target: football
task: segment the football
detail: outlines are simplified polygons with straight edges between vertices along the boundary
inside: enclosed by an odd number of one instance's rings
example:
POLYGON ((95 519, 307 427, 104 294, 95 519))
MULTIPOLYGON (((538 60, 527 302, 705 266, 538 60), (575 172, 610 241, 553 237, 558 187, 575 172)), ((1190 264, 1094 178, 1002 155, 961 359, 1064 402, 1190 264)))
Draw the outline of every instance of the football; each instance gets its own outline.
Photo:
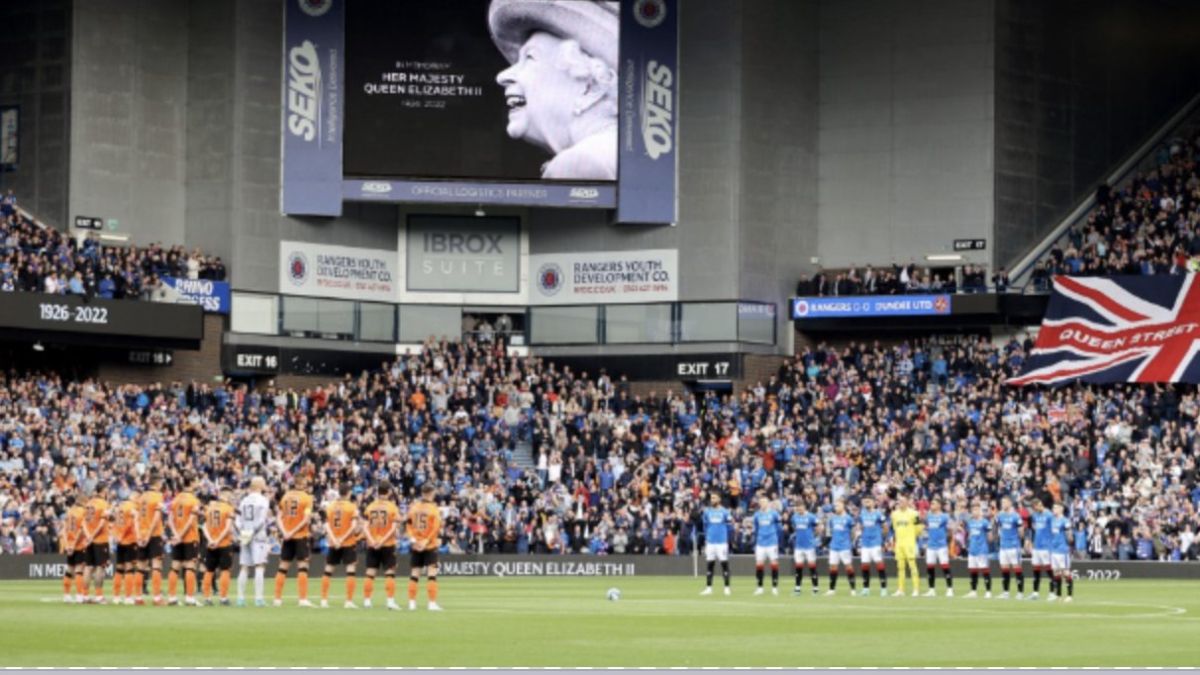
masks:
POLYGON ((614 587, 607 590, 606 596, 608 600, 614 602, 620 600, 621 596, 621 593, 620 589, 614 587))

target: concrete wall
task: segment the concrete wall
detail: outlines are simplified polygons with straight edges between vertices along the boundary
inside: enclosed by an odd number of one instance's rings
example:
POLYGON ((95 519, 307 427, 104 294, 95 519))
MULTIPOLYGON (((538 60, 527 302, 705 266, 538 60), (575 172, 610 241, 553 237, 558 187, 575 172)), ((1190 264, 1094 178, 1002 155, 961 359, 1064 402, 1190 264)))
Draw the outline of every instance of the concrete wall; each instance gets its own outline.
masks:
POLYGON ((150 0, 77 0, 73 14, 72 89, 69 210, 72 215, 80 214, 119 220, 118 232, 129 234, 133 242, 183 243, 185 228, 185 135, 187 119, 188 11, 187 3, 150 0))
POLYGON ((1162 0, 997 0, 996 127, 996 195, 997 263, 1007 265, 1037 243, 1119 163, 1183 104, 1200 90, 1200 39, 1195 28, 1200 24, 1200 4, 1162 0))
MULTIPOLYGON (((994 0, 823 0, 820 5, 820 106, 818 208, 818 250, 823 267, 919 261, 926 255, 947 250, 955 238, 992 237, 994 190, 993 186, 994 0)), ((968 255, 968 260, 986 261, 987 253, 968 255)))
POLYGON ((67 222, 68 160, 70 118, 71 44, 70 0, 46 0, 39 2, 0 2, 0 106, 20 106, 19 165, 15 171, 0 173, 0 190, 6 193, 11 188, 18 197, 19 203, 49 224, 60 225, 67 222))

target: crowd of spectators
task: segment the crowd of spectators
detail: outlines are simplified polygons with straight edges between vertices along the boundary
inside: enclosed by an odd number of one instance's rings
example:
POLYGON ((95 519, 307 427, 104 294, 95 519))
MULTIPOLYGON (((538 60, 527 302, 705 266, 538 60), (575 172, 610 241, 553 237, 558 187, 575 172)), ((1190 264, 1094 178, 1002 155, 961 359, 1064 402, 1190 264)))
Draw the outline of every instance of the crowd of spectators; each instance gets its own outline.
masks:
POLYGON ((199 250, 188 251, 182 246, 165 247, 157 243, 143 247, 102 245, 98 234, 92 233, 80 241, 60 231, 42 227, 23 215, 16 207, 15 198, 10 191, 0 202, 0 292, 27 291, 117 299, 168 300, 170 293, 163 281, 163 277, 194 279, 225 280, 226 267, 219 257, 204 256, 199 250))
POLYGON ((1065 240, 1052 248, 1047 257, 1036 265, 1032 278, 1035 288, 1048 289, 1053 275, 1117 275, 1180 274, 1200 268, 1200 176, 1196 167, 1200 159, 1200 132, 1185 138, 1175 138, 1162 145, 1155 154, 1153 170, 1135 175, 1124 187, 1115 190, 1104 184, 1097 190, 1095 206, 1082 225, 1070 229, 1065 240))
MULTIPOLYGON (((1101 558, 1179 560, 1200 558, 1200 483, 1196 449, 1200 400, 1194 387, 1067 387, 1056 389, 1008 388, 1003 380, 1019 368, 1031 343, 960 339, 805 348, 774 376, 735 395, 648 392, 639 397, 626 379, 571 370, 540 359, 509 356, 503 340, 431 343, 374 371, 308 390, 200 383, 143 387, 68 380, 51 373, 6 373, 0 380, 0 553, 52 550, 68 490, 87 492, 103 482, 121 498, 157 469, 173 490, 197 477, 206 496, 222 485, 241 487, 256 473, 281 490, 299 473, 310 477, 319 503, 332 498, 337 483, 350 481, 358 499, 368 499, 381 479, 397 486, 406 504, 427 481, 436 484, 446 523, 445 551, 690 554, 700 542, 695 513, 711 491, 719 491, 735 512, 734 550, 750 550, 752 496, 765 493, 786 509, 802 499, 822 513, 843 497, 853 504, 870 493, 887 509, 900 491, 911 495, 920 509, 939 496, 958 514, 976 499, 993 505, 1005 494, 1027 506, 1034 499, 1062 501, 1075 523, 1077 555, 1101 558)), ((324 544, 319 522, 313 543, 324 544)))
POLYGON ((868 265, 861 270, 853 267, 843 271, 833 272, 820 271, 811 276, 802 275, 797 284, 796 293, 797 297, 919 294, 1007 292, 1010 286, 1007 271, 1002 268, 988 278, 985 267, 974 265, 965 265, 957 276, 954 269, 949 268, 936 271, 911 264, 903 266, 895 265, 885 268, 878 268, 868 265))

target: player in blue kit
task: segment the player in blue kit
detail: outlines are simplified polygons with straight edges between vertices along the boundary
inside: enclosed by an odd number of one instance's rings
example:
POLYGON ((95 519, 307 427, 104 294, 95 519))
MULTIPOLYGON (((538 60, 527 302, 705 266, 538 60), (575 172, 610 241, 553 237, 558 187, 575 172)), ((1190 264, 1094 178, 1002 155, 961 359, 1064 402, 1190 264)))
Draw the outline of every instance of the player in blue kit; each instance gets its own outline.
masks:
POLYGON ((770 501, 766 495, 759 497, 759 509, 753 517, 755 541, 755 563, 757 587, 753 595, 762 595, 764 591, 763 587, 764 575, 764 565, 769 563, 771 568, 772 590, 772 595, 778 595, 779 566, 778 562, 779 548, 779 533, 782 523, 779 513, 771 508, 770 501))
POLYGON ((1038 599, 1042 575, 1051 571, 1051 537, 1050 532, 1053 515, 1046 507, 1045 503, 1040 499, 1034 499, 1034 511, 1031 517, 1031 524, 1033 532, 1031 552, 1034 577, 1033 588, 1030 599, 1038 599))
POLYGON ((1002 575, 1002 599, 1009 599, 1011 576, 1015 573, 1017 581, 1017 601, 1024 598, 1024 577, 1021 559, 1021 543, 1024 532, 1023 518, 1015 511, 1011 498, 1004 497, 1001 502, 1001 510, 996 519, 996 524, 999 531, 999 562, 1002 575))
POLYGON ((991 587, 990 564, 988 559, 992 525, 989 519, 983 514, 981 505, 977 501, 972 507, 970 517, 967 521, 968 566, 971 580, 971 592, 965 597, 972 598, 977 597, 978 578, 981 573, 985 577, 986 598, 991 598, 991 587))
POLYGON ((851 596, 855 595, 855 575, 851 557, 852 537, 854 526, 854 518, 846 513, 845 502, 839 499, 835 504, 835 514, 828 517, 825 530, 830 534, 829 559, 830 586, 826 595, 835 595, 838 576, 838 564, 844 566, 847 574, 851 596))
POLYGON ((953 597, 953 580, 949 562, 949 539, 954 522, 943 510, 941 499, 935 498, 930 502, 930 510, 925 517, 925 532, 927 537, 926 548, 926 560, 929 589, 924 596, 931 597, 936 595, 935 589, 936 569, 940 566, 947 585, 946 597, 953 597))
POLYGON ((813 595, 818 593, 818 581, 816 559, 816 539, 819 522, 816 516, 808 511, 806 503, 798 497, 796 503, 796 510, 791 517, 791 523, 793 535, 793 553, 795 569, 795 585, 793 594, 798 596, 801 592, 804 568, 809 568, 813 595))
POLYGON ((705 555, 707 567, 706 587, 700 595, 711 595, 715 563, 719 560, 722 570, 725 595, 731 595, 728 556, 729 529, 732 523, 732 517, 728 509, 721 506, 721 497, 716 491, 710 495, 710 507, 703 509, 701 515, 705 536, 705 555))
POLYGON ((1052 569, 1051 592, 1046 600, 1055 601, 1057 596, 1063 596, 1063 583, 1065 580, 1067 591, 1063 602, 1071 602, 1073 595, 1073 578, 1071 572, 1071 542, 1072 536, 1070 519, 1064 516, 1064 509, 1062 503, 1055 503, 1053 507, 1053 516, 1050 527, 1051 539, 1051 565, 1052 569))
POLYGON ((887 524, 887 520, 883 513, 875 509, 874 500, 870 497, 865 497, 862 502, 863 506, 857 518, 863 579, 862 595, 869 595, 871 576, 871 568, 874 564, 880 578, 881 596, 887 596, 887 585, 886 568, 883 557, 883 545, 887 524))

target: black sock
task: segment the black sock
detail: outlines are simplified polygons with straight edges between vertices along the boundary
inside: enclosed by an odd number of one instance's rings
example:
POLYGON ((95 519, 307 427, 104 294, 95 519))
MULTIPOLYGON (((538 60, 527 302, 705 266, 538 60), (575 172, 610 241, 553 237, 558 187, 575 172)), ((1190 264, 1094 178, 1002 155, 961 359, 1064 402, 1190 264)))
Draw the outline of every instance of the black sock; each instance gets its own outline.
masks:
POLYGON ((973 592, 977 590, 978 584, 978 572, 972 570, 970 574, 971 580, 971 589, 973 592))
POLYGON ((951 570, 948 565, 942 568, 943 572, 948 589, 952 588, 953 584, 953 578, 951 570))
POLYGON ((989 570, 984 572, 985 585, 986 591, 990 593, 992 589, 992 578, 989 570))
POLYGON ((1073 597, 1073 577, 1069 575, 1067 577, 1067 593, 1068 597, 1073 597))
POLYGON ((711 587, 714 574, 715 561, 708 561, 707 565, 706 586, 711 587))
POLYGON ((871 580, 870 568, 864 567, 862 571, 863 575, 863 589, 869 589, 871 580))
POLYGON ((830 575, 830 590, 835 590, 837 585, 838 576, 838 572, 835 570, 831 570, 830 575))
POLYGON ((803 578, 803 565, 795 565, 795 588, 798 589, 801 587, 803 578))
POLYGON ((817 568, 814 562, 810 567, 810 573, 812 586, 814 590, 819 586, 817 568))
POLYGON ((880 584, 881 588, 886 590, 887 586, 887 579, 886 570, 884 567, 880 567, 878 570, 880 580, 880 584))
POLYGON ((757 585, 760 589, 763 585, 764 573, 764 568, 760 565, 756 567, 756 578, 757 585))
POLYGON ((730 576, 729 565, 727 561, 721 561, 722 575, 724 583, 727 588, 730 586, 730 576))
POLYGON ((1009 592, 1010 588, 1011 577, 1011 573, 1005 569, 1002 573, 1002 584, 1004 592, 1009 592))
POLYGON ((772 564, 771 571, 772 587, 778 587, 779 575, 779 568, 777 564, 772 564))
POLYGON ((1042 574, 1042 570, 1039 568, 1035 568, 1034 571, 1033 592, 1037 593, 1040 589, 1042 574))
POLYGON ((855 576, 852 570, 848 574, 848 581, 852 591, 856 588, 855 576))
POLYGON ((1018 593, 1023 594, 1025 587, 1025 578, 1023 572, 1019 570, 1016 574, 1018 593))
POLYGON ((928 585, 931 591, 935 588, 935 582, 936 576, 935 571, 933 566, 928 566, 927 569, 928 585))

